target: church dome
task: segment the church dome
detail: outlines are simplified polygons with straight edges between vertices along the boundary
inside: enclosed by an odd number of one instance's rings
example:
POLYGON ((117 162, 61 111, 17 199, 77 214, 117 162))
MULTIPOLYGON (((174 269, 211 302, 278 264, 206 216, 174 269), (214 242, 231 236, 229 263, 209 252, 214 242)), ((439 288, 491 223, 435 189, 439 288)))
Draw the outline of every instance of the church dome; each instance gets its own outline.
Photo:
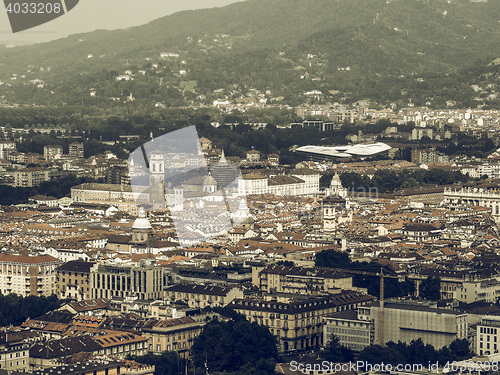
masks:
POLYGON ((242 199, 240 202, 238 210, 234 213, 233 220, 234 224, 239 225, 246 224, 250 224, 254 222, 253 217, 246 203, 246 200, 242 199))
POLYGON ((342 183, 340 178, 338 174, 339 173, 335 173, 335 174, 332 179, 331 182, 330 186, 333 187, 338 187, 342 186, 342 183))
POLYGON ((208 175, 204 177, 203 184, 205 186, 217 186, 217 182, 216 181, 211 175, 208 175))
POLYGON ((148 230, 152 229, 152 227, 149 221, 146 217, 145 211, 143 207, 140 208, 139 216, 134 222, 132 226, 133 231, 134 230, 148 230))

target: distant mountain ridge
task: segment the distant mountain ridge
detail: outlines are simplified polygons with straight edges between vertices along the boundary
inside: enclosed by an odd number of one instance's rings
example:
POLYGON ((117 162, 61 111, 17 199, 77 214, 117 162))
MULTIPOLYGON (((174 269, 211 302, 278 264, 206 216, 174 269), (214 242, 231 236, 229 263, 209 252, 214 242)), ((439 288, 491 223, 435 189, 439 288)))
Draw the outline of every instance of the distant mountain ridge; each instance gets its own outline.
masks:
MULTIPOLYGON (((12 84, 0 86, 0 96, 16 101, 37 100, 45 104, 54 104, 74 85, 80 88, 67 98, 71 103, 79 95, 86 95, 93 88, 103 91, 106 95, 123 94, 123 89, 112 91, 112 72, 122 73, 129 65, 136 75, 138 70, 147 70, 144 80, 137 77, 128 89, 135 90, 137 85, 149 85, 149 95, 139 94, 138 99, 156 100, 164 95, 162 84, 182 91, 179 85, 183 81, 196 82, 196 94, 209 95, 216 89, 230 90, 232 86, 240 86, 241 93, 249 86, 300 101, 305 90, 318 89, 328 96, 330 91, 340 91, 339 96, 330 99, 354 98, 357 89, 360 96, 375 97, 377 91, 383 90, 382 100, 397 101, 403 90, 413 92, 416 101, 439 100, 433 97, 437 80, 488 64, 500 55, 500 1, 444 0, 247 0, 221 8, 179 12, 141 26, 119 31, 100 31, 72 36, 44 44, 11 48, 0 47, 0 80, 12 84), (44 80, 45 89, 55 93, 29 93, 21 87, 22 77, 44 80), (178 61, 160 60, 160 53, 167 51, 179 53, 184 66, 178 61), (161 63, 164 71, 149 72, 150 64, 161 63), (414 88, 414 79, 421 78, 427 83, 414 88), (102 81, 109 81, 105 88, 102 81)), ((471 86, 462 77, 453 79, 471 86)), ((445 92, 452 82, 443 82, 445 92)))

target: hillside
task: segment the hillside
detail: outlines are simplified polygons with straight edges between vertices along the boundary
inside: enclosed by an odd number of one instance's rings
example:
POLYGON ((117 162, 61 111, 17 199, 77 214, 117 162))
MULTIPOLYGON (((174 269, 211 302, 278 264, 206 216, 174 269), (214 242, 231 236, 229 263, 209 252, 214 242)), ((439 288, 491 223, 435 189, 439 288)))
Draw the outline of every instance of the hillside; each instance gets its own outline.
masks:
MULTIPOLYGON (((230 98, 247 96, 249 89, 268 91, 267 98, 282 97, 285 104, 299 104, 305 101, 348 101, 368 98, 384 104, 394 102, 403 105, 409 101, 438 107, 453 99, 462 105, 476 105, 470 85, 488 81, 490 94, 495 92, 498 82, 497 66, 487 65, 500 56, 500 1, 442 0, 248 0, 222 8, 180 12, 139 27, 116 31, 99 31, 78 35, 39 45, 10 48, 0 47, 0 101, 7 103, 34 103, 46 105, 85 104, 109 105, 111 98, 123 99, 131 93, 136 100, 148 103, 163 102, 167 107, 210 102, 216 98, 230 98), (315 90, 322 92, 312 98, 303 93, 315 90), (130 79, 116 80, 128 70, 130 79), (172 55, 161 58, 163 51, 172 55)), ((484 105, 496 106, 500 104, 493 100, 484 105)))

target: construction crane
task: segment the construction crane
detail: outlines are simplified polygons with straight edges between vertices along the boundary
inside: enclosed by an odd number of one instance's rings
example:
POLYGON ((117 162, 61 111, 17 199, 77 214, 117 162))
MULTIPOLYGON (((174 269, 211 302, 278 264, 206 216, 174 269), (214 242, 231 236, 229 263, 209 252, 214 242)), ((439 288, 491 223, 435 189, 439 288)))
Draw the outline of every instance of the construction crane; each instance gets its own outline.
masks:
POLYGON ((404 275, 397 276, 389 275, 384 275, 384 270, 385 269, 381 268, 380 273, 372 272, 357 270, 348 270, 338 268, 334 269, 340 271, 347 273, 357 274, 371 276, 379 276, 380 278, 379 306, 379 343, 382 347, 385 344, 384 339, 384 278, 398 279, 399 282, 404 281, 404 275))
POLYGON ((384 278, 383 267, 380 272, 380 286, 379 307, 379 345, 383 346, 384 344, 384 278))

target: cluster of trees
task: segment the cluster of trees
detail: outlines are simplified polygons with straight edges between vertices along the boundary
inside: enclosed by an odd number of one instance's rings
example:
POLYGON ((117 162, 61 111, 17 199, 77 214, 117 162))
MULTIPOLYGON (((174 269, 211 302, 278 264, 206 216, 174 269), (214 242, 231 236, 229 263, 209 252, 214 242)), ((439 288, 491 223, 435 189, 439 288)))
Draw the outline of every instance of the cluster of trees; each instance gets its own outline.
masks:
POLYGON ((471 357, 473 353, 470 349, 470 345, 467 339, 455 339, 449 346, 445 346, 437 351, 432 345, 423 343, 421 338, 413 340, 409 344, 401 342, 396 343, 390 342, 384 347, 377 345, 369 346, 359 353, 358 360, 372 364, 379 364, 382 362, 395 365, 400 364, 417 364, 428 365, 429 361, 432 364, 438 361, 442 366, 448 362, 464 360, 471 357))
MULTIPOLYGON (((367 288, 368 293, 378 297, 380 294, 380 279, 378 275, 383 269, 386 274, 393 274, 393 271, 375 262, 355 262, 351 261, 348 254, 344 252, 336 251, 331 249, 319 252, 316 256, 315 262, 315 266, 320 267, 335 268, 339 268, 347 270, 355 270, 373 273, 373 275, 358 274, 353 274, 353 285, 362 288, 367 288)), ((415 290, 415 284, 410 280, 406 279, 401 282, 395 278, 384 278, 384 293, 386 298, 401 297, 411 295, 415 290)))
POLYGON ((435 276, 429 276, 427 279, 423 280, 419 287, 419 295, 424 298, 430 300, 434 300, 436 301, 441 299, 441 281, 439 277, 435 276))
POLYGON ((61 306, 62 302, 54 295, 47 297, 30 295, 26 297, 10 293, 12 294, 4 295, 0 294, 0 326, 19 325, 23 323, 26 319, 40 316, 61 306))
POLYGON ((178 357, 175 352, 165 352, 159 355, 150 354, 131 358, 141 363, 156 365, 156 375, 174 375, 187 368, 189 373, 204 374, 206 369, 212 374, 239 375, 268 375, 275 374, 275 362, 278 358, 278 354, 275 337, 271 334, 268 328, 257 324, 248 322, 243 316, 234 312, 230 313, 233 319, 227 321, 213 320, 207 323, 198 337, 194 340, 191 359, 188 363, 178 357))
POLYGON ((69 195, 71 191, 71 187, 88 182, 95 182, 95 180, 87 177, 81 177, 77 178, 74 174, 68 174, 58 179, 41 183, 38 187, 13 187, 9 185, 0 185, 0 205, 12 205, 26 203, 30 197, 40 194, 57 198, 61 198, 69 195))
POLYGON ((133 360, 140 363, 148 365, 155 365, 155 375, 177 375, 181 374, 187 365, 186 360, 180 357, 177 352, 173 351, 165 351, 160 354, 149 353, 145 355, 141 356, 128 356, 127 360, 128 359, 133 360))
MULTIPOLYGON (((372 178, 366 175, 362 175, 355 172, 346 172, 340 175, 340 178, 344 187, 352 191, 376 191, 380 193, 392 193, 400 189, 410 188, 418 186, 431 185, 445 185, 457 183, 465 183, 471 180, 469 176, 464 174, 459 171, 452 171, 441 169, 431 169, 427 170, 421 169, 415 170, 405 170, 398 172, 387 170, 377 170, 372 178)), ((328 186, 333 174, 323 176, 321 182, 323 186, 328 186)))

